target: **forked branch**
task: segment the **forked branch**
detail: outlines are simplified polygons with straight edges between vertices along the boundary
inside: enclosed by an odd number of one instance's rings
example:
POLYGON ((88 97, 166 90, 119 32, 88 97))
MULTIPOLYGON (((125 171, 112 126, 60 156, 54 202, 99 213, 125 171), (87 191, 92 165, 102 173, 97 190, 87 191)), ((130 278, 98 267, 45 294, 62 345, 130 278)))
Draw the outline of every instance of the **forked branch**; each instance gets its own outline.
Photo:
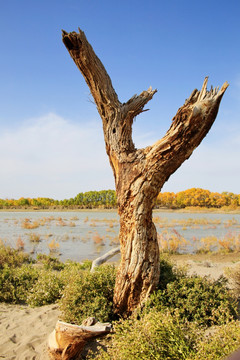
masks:
MULTIPOLYGON (((131 160, 131 163, 135 158, 136 150, 132 138, 132 127, 133 119, 139 114, 144 111, 144 107, 157 91, 150 88, 138 95, 134 95, 130 100, 123 104, 119 101, 109 76, 103 65, 88 42, 84 33, 79 28, 79 33, 74 32, 68 33, 64 31, 62 33, 63 41, 75 63, 83 75, 89 87, 94 99, 103 122, 103 128, 107 152, 116 178, 119 170, 119 164, 131 160)), ((164 183, 169 177, 192 153, 209 131, 217 115, 218 110, 222 97, 228 86, 225 82, 221 89, 217 88, 212 88, 208 92, 207 87, 208 78, 206 76, 201 91, 195 89, 185 103, 178 111, 172 121, 172 125, 164 137, 151 146, 145 149, 144 172, 154 179, 154 182, 159 191, 164 183)))
MULTIPOLYGON (((113 102, 116 105, 120 105, 117 94, 114 89, 110 78, 102 63, 95 53, 92 47, 87 40, 83 31, 79 28, 79 33, 73 32, 68 33, 62 29, 62 39, 72 58, 83 75, 88 85, 98 107, 102 105, 102 101, 105 105, 113 102)), ((127 103, 121 104, 123 114, 131 113, 135 116, 142 112, 144 107, 148 101, 152 99, 153 95, 158 91, 151 88, 145 91, 144 91, 139 95, 134 95, 127 103)))
POLYGON ((153 145, 147 155, 147 163, 148 171, 158 173, 159 177, 161 180, 160 188, 169 177, 184 161, 189 158, 195 148, 199 145, 210 129, 217 115, 219 107, 222 97, 228 86, 227 82, 224 83, 220 90, 217 88, 212 88, 208 92, 207 87, 208 77, 206 77, 203 84, 201 91, 194 90, 183 106, 178 111, 175 117, 173 118, 171 126, 164 137, 153 145))
POLYGON ((83 75, 95 101, 99 113, 102 119, 106 146, 109 156, 111 149, 115 154, 115 158, 119 159, 119 154, 124 152, 133 153, 135 149, 132 139, 132 123, 134 118, 139 114, 144 111, 144 107, 157 91, 150 88, 137 96, 133 96, 127 103, 122 104, 118 99, 118 97, 114 89, 110 78, 102 63, 95 53, 91 45, 89 44, 83 31, 79 29, 79 33, 62 31, 62 40, 75 63, 83 75))

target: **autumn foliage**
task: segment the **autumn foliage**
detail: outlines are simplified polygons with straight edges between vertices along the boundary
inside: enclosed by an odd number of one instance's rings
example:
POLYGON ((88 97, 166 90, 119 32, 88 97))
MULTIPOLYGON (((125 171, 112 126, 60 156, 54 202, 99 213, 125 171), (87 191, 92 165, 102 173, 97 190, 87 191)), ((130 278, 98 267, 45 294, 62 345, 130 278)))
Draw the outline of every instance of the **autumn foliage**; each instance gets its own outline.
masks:
POLYGON ((215 208, 230 207, 235 208, 240 206, 240 194, 236 194, 229 192, 224 192, 220 193, 216 192, 212 192, 199 188, 193 188, 187 190, 176 193, 170 192, 159 193, 156 205, 159 207, 165 207, 175 209, 179 209, 189 207, 198 207, 215 208))
MULTIPOLYGON (((21 198, 17 200, 11 199, 0 199, 0 209, 30 208, 34 209, 75 208, 85 209, 98 208, 117 208, 117 203, 116 194, 114 190, 104 190, 100 191, 89 191, 84 193, 82 192, 78 194, 73 198, 61 200, 56 200, 49 198, 44 198, 40 197, 36 198, 21 198)), ((194 188, 176 193, 172 192, 167 192, 159 193, 155 204, 157 208, 180 209, 188 207, 213 208, 225 208, 225 207, 234 209, 240 206, 240 194, 236 194, 229 192, 224 192, 220 193, 216 192, 212 192, 199 188, 194 188)))

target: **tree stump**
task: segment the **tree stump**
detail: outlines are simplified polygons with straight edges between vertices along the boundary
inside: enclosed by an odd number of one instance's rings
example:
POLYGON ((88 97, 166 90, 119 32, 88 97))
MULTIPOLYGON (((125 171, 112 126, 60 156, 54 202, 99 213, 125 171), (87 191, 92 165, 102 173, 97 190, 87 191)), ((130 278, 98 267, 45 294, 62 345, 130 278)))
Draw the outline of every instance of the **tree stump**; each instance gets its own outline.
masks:
POLYGON ((92 340, 98 337, 105 335, 111 331, 111 323, 103 323, 97 322, 96 318, 89 318, 85 320, 81 326, 75 325, 60 321, 58 321, 54 330, 49 336, 48 341, 48 347, 49 355, 52 360, 70 360, 78 359, 84 348, 87 343, 92 340))

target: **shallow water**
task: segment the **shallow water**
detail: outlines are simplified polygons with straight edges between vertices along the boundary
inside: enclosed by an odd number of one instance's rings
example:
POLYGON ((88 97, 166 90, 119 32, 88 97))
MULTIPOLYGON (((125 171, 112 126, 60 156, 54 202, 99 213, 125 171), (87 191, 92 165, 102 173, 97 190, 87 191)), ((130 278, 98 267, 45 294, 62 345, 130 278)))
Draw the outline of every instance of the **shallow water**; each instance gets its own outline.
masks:
MULTIPOLYGON (((50 250, 55 254, 60 256, 61 260, 70 259, 76 261, 81 261, 85 259, 93 259, 103 254, 118 244, 119 220, 117 211, 90 211, 46 212, 0 212, 0 239, 15 248, 22 244, 26 252, 31 252, 35 256, 39 253, 49 254, 50 250)), ((202 245, 200 239, 212 236, 222 239, 228 239, 232 238, 239 239, 240 244, 240 214, 186 213, 164 212, 155 210, 153 216, 159 236, 165 243, 174 238, 176 243, 179 239, 179 252, 192 252, 202 245)))

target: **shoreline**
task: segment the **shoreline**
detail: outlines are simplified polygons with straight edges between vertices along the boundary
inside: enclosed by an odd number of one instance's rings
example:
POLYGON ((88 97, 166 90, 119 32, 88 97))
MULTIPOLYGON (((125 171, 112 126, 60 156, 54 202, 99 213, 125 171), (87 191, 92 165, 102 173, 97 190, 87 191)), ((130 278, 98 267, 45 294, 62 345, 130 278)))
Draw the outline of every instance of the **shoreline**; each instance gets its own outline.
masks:
MULTIPOLYGON (((210 208, 202 208, 188 207, 181 209, 169 209, 164 207, 162 208, 154 208, 153 211, 153 215, 155 212, 172 213, 185 213, 208 214, 240 214, 240 208, 236 209, 232 209, 210 208)), ((94 212, 116 212, 119 210, 116 208, 110 208, 112 209, 104 208, 88 208, 82 209, 84 208, 78 209, 79 208, 74 209, 64 208, 53 208, 37 209, 29 207, 30 208, 24 208, 0 209, 0 212, 31 212, 35 213, 42 212, 94 212)))

